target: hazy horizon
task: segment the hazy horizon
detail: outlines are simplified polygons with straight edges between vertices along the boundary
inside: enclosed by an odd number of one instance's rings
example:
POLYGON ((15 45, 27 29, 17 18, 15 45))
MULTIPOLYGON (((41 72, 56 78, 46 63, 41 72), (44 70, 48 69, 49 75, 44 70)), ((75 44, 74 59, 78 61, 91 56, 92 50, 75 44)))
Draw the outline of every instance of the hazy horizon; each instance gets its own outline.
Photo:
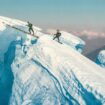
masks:
POLYGON ((78 31, 89 30, 99 32, 105 32, 105 22, 104 24, 105 16, 105 1, 103 0, 65 0, 0 0, 0 15, 18 19, 26 21, 30 21, 35 25, 41 27, 45 29, 49 29, 50 28, 55 29, 57 28, 69 31, 78 31))

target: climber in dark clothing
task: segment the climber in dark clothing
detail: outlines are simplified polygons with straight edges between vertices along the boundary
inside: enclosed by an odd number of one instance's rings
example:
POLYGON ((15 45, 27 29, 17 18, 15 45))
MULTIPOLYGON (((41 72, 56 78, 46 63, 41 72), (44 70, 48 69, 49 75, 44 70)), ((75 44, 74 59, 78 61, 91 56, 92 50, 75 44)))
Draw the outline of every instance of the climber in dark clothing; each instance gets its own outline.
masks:
POLYGON ((54 34, 54 36, 53 40, 55 40, 57 37, 59 43, 60 41, 60 39, 59 39, 61 35, 60 31, 58 29, 56 34, 54 34))
POLYGON ((27 27, 28 25, 30 34, 33 34, 34 36, 33 24, 29 22, 26 23, 28 23, 27 27))

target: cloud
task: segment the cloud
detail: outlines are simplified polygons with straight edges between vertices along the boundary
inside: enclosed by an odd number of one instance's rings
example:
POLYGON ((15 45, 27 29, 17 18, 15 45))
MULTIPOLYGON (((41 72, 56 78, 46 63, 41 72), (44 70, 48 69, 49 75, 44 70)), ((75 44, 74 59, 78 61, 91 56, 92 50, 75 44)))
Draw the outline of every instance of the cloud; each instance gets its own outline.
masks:
POLYGON ((99 37, 105 38, 105 33, 104 32, 100 32, 92 31, 84 30, 80 32, 74 32, 75 35, 82 36, 86 36, 90 39, 96 38, 99 37))
MULTIPOLYGON (((99 38, 97 37, 105 38, 105 32, 100 32, 88 30, 85 30, 81 31, 71 31, 70 33, 79 37, 81 36, 85 36, 89 39, 99 38)), ((56 33, 56 29, 48 29, 47 28, 46 33, 51 34, 55 34, 56 33)))

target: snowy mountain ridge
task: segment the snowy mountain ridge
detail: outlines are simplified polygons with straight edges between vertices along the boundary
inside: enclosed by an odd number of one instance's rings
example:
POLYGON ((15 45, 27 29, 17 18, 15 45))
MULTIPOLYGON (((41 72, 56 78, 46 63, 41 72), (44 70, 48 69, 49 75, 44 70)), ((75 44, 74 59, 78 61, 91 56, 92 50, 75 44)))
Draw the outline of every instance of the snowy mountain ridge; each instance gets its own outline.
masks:
MULTIPOLYGON (((77 104, 85 105, 89 104, 90 105, 104 105, 105 98, 104 96, 105 92, 104 90, 105 86, 103 81, 105 77, 104 76, 105 71, 98 66, 96 64, 84 57, 79 53, 73 49, 64 45, 61 45, 54 41, 49 37, 47 36, 42 36, 34 46, 31 46, 27 53, 25 57, 21 57, 23 54, 19 57, 17 56, 19 59, 14 61, 12 67, 15 72, 18 75, 14 78, 19 78, 17 79, 16 79, 14 87, 20 87, 15 84, 19 81, 17 81, 18 79, 21 81, 21 85, 26 88, 27 88, 27 92, 25 94, 17 96, 15 96, 19 98, 21 96, 26 98, 20 101, 24 102, 23 103, 27 102, 27 100, 31 99, 30 105, 37 104, 35 104, 37 97, 38 96, 34 96, 34 100, 31 94, 29 94, 32 90, 32 94, 36 94, 37 87, 38 89, 37 84, 43 85, 48 89, 50 88, 52 92, 52 90, 49 86, 48 84, 49 84, 48 80, 43 80, 44 77, 42 76, 46 71, 50 75, 50 79, 53 80, 54 84, 55 84, 58 91, 64 98, 63 105, 73 105, 79 105, 77 104), (30 84, 37 81, 39 83, 35 84, 31 85, 33 87, 29 87, 29 83, 30 84), (39 71, 41 67, 43 71, 39 71), (39 76, 39 78, 35 77, 35 75, 39 76), (83 59, 78 59, 80 56, 83 59), (76 58, 76 62, 71 62, 75 60, 76 58), (76 57, 75 54, 79 56, 79 57, 76 57), (38 68, 35 68, 37 64, 38 68), (16 66, 18 63, 19 67, 16 66), (55 59, 56 57, 56 61, 55 63, 55 59), (87 66, 90 65, 90 67, 87 66)), ((59 102, 57 104, 55 101, 55 97, 54 97, 49 94, 47 95, 45 99, 45 94, 43 97, 41 91, 41 90, 37 93, 40 98, 39 104, 42 100, 46 101, 46 100, 49 96, 52 100, 52 105, 61 105, 62 103, 58 97, 59 102)), ((16 93, 16 90, 14 90, 11 101, 12 102, 14 103, 14 96, 19 93, 16 93)), ((25 90, 20 88, 19 88, 20 92, 25 90)), ((50 102, 50 98, 48 101, 47 99, 48 105, 50 102)), ((18 105, 20 100, 21 99, 17 100, 18 105)), ((52 85, 52 82, 50 82, 50 85, 52 85)), ((53 93, 55 95, 56 93, 57 92, 53 93)), ((47 90, 45 91, 44 89, 45 93, 47 90)))
MULTIPOLYGON (((0 36, 1 38, 0 47, 1 51, 0 56, 1 63, 0 66, 3 68, 0 70, 1 74, 7 74, 0 77, 2 78, 0 82, 2 83, 5 88, 9 82, 13 80, 13 86, 12 83, 7 86, 11 89, 10 90, 8 94, 7 92, 4 96, 3 90, 4 88, 0 86, 0 93, 3 93, 2 97, 0 96, 0 104, 4 105, 8 105, 5 101, 1 101, 1 100, 5 100, 5 97, 9 97, 6 101, 8 101, 9 105, 105 105, 105 78, 104 73, 105 75, 105 70, 100 67, 79 53, 83 48, 85 44, 85 42, 81 40, 81 39, 66 32, 61 31, 62 35, 61 40, 63 44, 60 44, 52 39, 53 37, 49 35, 45 34, 41 32, 40 28, 36 29, 38 35, 40 36, 38 40, 33 37, 28 35, 28 37, 26 34, 10 28, 6 27, 5 29, 1 28, 0 36), (14 78, 9 81, 8 80, 10 77, 11 72, 13 73, 13 77, 14 78), (6 41, 8 37, 9 42, 7 44, 6 41), (1 65, 3 64, 5 66, 3 67, 1 65), (5 77, 9 77, 6 80, 5 77), (31 42, 34 40, 34 43, 31 42), (11 88, 12 85, 12 90, 11 88)), ((21 25, 18 20, 14 20, 15 24, 16 27, 21 28, 27 31, 28 30, 26 26, 24 26, 24 21, 21 25)), ((9 23, 10 24, 12 20, 4 17, 0 17, 0 22, 3 22, 5 18, 9 23)), ((6 25, 2 25, 3 28, 6 25)), ((8 93, 7 89, 6 90, 8 93)))
POLYGON ((100 51, 97 57, 96 62, 97 64, 104 68, 105 68, 105 50, 101 50, 103 51, 100 51))

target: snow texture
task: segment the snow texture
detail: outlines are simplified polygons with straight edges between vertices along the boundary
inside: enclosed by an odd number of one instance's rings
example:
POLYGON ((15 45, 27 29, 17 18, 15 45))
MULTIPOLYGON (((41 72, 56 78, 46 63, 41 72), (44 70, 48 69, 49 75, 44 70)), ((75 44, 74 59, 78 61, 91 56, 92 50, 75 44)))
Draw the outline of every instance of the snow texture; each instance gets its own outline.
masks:
POLYGON ((104 50, 100 51, 100 52, 96 60, 96 63, 102 67, 105 68, 105 50, 104 50))
MULTIPOLYGON (((37 34, 38 35, 40 36, 38 40, 36 39, 35 38, 13 29, 8 28, 10 27, 2 28, 5 26, 1 24, 3 26, 1 29, 0 36, 2 39, 0 43, 0 52, 1 50, 0 57, 1 55, 0 62, 0 74, 4 74, 6 73, 6 75, 1 75, 1 77, 0 81, 3 85, 0 85, 0 93, 2 93, 2 95, 0 95, 0 101, 0 105, 6 105, 8 104, 4 102, 6 97, 8 96, 7 101, 9 105, 105 105, 105 75, 104 77, 105 72, 102 68, 82 55, 80 50, 77 49, 82 49, 85 44, 82 40, 66 32, 62 31, 61 30, 62 35, 61 40, 63 44, 58 43, 57 41, 53 40, 53 36, 47 35, 39 31, 39 28, 36 28, 37 34), (7 88, 5 89, 2 87, 6 87, 6 83, 10 84, 9 85, 9 90, 7 88), (10 91, 5 94, 2 91, 7 90, 10 91), (10 78, 10 74, 12 78, 8 81, 8 78, 10 78), (4 77, 8 77, 6 80, 6 82, 4 77), (76 46, 80 46, 78 47, 76 49, 76 46), (1 98, 3 95, 5 97, 1 98), (11 80, 11 83, 9 83, 10 80, 11 80), (2 103, 1 101, 2 99, 3 101, 2 103)), ((26 23, 17 20, 1 17, 0 16, 0 21, 6 21, 10 22, 7 24, 12 24, 16 26, 17 27, 22 28, 27 31, 27 27, 23 25, 26 23)))

